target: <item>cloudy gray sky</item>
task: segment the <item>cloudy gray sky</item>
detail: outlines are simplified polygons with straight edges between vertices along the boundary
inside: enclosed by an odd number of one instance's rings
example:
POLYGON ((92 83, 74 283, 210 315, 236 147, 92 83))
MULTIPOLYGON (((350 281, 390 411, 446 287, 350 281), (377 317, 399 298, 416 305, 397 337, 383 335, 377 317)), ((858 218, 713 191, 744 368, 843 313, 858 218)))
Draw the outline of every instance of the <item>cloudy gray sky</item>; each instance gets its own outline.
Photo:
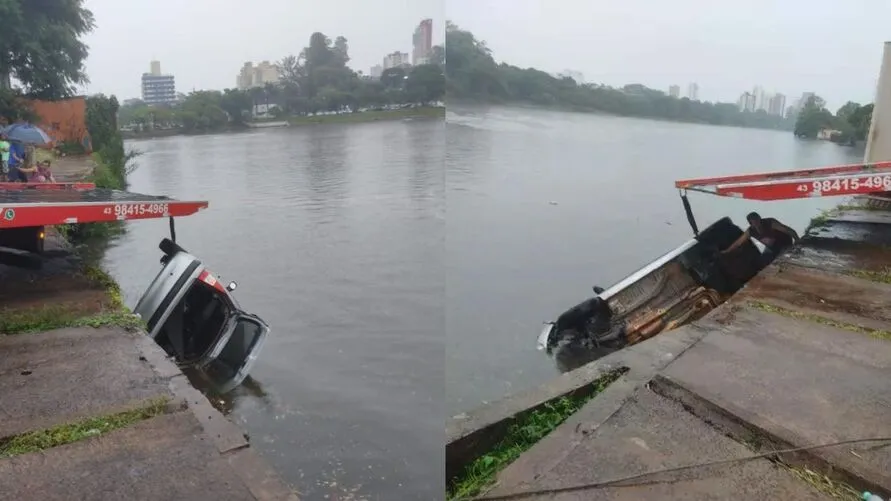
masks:
POLYGON ((873 99, 884 40, 891 40, 891 0, 747 0, 739 3, 708 0, 446 0, 445 17, 485 40, 498 60, 525 67, 530 66, 554 72, 570 69, 582 72, 586 80, 611 84, 642 83, 663 90, 676 83, 685 91, 688 82, 698 82, 701 99, 735 101, 743 91, 760 85, 770 92, 780 92, 793 97, 812 90, 825 98, 833 109, 849 99, 865 102, 873 99))
POLYGON ((434 44, 442 43, 444 26, 444 0, 248 0, 86 0, 85 4, 94 14, 98 28, 85 40, 91 47, 86 69, 91 80, 86 92, 114 94, 123 99, 139 96, 141 74, 148 71, 151 59, 161 60, 162 72, 175 75, 178 91, 187 92, 196 89, 220 89, 234 86, 237 72, 245 61, 276 61, 289 54, 296 54, 305 46, 314 31, 320 31, 332 38, 342 34, 349 40, 352 68, 367 72, 388 53, 398 50, 411 53, 411 36, 421 18, 434 19, 434 44))

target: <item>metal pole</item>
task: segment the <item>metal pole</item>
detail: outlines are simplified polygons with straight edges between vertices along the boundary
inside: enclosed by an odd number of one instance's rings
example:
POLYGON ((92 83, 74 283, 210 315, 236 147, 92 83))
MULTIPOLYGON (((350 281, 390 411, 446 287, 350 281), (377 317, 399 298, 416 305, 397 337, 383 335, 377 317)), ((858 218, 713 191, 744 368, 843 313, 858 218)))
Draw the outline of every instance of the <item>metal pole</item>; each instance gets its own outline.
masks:
POLYGON ((698 227, 690 204, 685 190, 683 191, 679 190, 679 192, 685 212, 688 221, 693 231, 695 237, 699 237, 699 232, 698 227))
POLYGON ((169 226, 171 241, 175 243, 176 241, 176 237, 175 226, 174 217, 170 216, 172 217, 169 217, 169 226))

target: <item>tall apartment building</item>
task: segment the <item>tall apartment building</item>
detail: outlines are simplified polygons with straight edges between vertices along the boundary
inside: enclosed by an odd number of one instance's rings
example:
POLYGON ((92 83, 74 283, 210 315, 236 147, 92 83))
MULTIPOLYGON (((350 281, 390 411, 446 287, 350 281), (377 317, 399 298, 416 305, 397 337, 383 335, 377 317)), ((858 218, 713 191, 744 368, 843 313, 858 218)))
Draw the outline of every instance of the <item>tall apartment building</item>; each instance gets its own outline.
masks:
POLYGON ((679 98, 680 96, 680 86, 678 85, 673 85, 669 86, 669 96, 675 98, 679 98))
POLYGON ((756 94, 748 92, 744 92, 740 97, 738 101, 738 107, 741 112, 754 112, 756 109, 756 94))
POLYGON ((414 32, 413 36, 412 65, 428 64, 432 47, 432 19, 424 19, 419 23, 414 32))
POLYGON ((770 115, 783 116, 786 111, 786 96, 780 93, 776 93, 770 98, 767 111, 770 115))
POLYGON ((160 61, 151 61, 150 66, 150 72, 143 74, 141 79, 142 89, 142 100, 149 105, 165 105, 174 103, 177 98, 175 86, 175 79, 173 75, 165 75, 161 73, 160 61))
POLYGON ((370 76, 374 78, 380 78, 383 72, 383 67, 380 65, 376 65, 371 67, 370 72, 370 76))
POLYGON ((689 84, 688 89, 687 97, 692 101, 699 101, 699 88, 698 84, 694 82, 689 84))
POLYGON ((384 70, 391 68, 408 66, 410 65, 409 58, 409 54, 397 51, 394 52, 384 57, 382 66, 384 70))
POLYGON ((755 99, 755 109, 758 110, 767 111, 769 107, 769 101, 771 97, 761 86, 755 86, 752 93, 755 99))
POLYGON ((236 78, 236 87, 240 90, 246 90, 255 87, 260 87, 264 86, 268 83, 277 83, 280 79, 280 70, 277 65, 272 64, 268 61, 262 61, 255 66, 250 62, 246 62, 241 69, 236 78))

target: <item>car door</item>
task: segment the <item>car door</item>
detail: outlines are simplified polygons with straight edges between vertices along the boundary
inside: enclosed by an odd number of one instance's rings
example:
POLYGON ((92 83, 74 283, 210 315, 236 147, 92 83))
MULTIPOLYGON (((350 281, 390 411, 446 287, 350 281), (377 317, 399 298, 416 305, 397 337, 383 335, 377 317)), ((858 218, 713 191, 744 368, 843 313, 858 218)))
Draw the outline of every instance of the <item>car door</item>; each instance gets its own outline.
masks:
POLYGON ((211 382, 218 392, 225 393, 240 385, 249 374, 255 363, 270 330, 268 325, 259 317, 235 308, 218 341, 200 366, 202 374, 211 382))

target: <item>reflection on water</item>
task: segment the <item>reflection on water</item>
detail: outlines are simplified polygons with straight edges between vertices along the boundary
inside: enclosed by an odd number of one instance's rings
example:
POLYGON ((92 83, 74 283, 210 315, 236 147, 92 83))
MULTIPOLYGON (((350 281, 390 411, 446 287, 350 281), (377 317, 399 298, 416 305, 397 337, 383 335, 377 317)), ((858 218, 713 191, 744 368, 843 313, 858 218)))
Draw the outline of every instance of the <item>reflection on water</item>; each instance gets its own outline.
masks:
MULTIPOLYGON (((581 114, 505 108, 465 109, 450 107, 447 120, 446 319, 446 410, 450 416, 543 382, 557 374, 554 362, 536 349, 536 339, 544 323, 591 295, 592 284, 608 287, 693 236, 673 184, 676 179, 712 176, 857 162, 863 153, 826 142, 798 141, 788 132, 694 125, 581 114)), ((819 199, 763 203, 693 194, 689 197, 701 229, 727 214, 740 226, 751 209, 775 217, 801 231, 818 209, 835 205, 839 200, 819 199)))
MULTIPOLYGON (((444 348, 443 279, 443 175, 444 121, 430 120, 348 125, 298 127, 212 136, 176 137, 130 143, 145 153, 130 180, 132 190, 211 202, 208 210, 176 222, 178 243, 202 260, 222 280, 239 282, 234 295, 245 309, 264 318, 272 330, 248 381, 233 392, 213 400, 252 437, 252 443, 301 494, 301 499, 434 499, 441 497, 444 471, 442 449, 444 348)), ((131 306, 159 269, 157 245, 168 234, 167 223, 159 220, 135 222, 107 253, 104 265, 121 284, 125 298, 131 306)))

